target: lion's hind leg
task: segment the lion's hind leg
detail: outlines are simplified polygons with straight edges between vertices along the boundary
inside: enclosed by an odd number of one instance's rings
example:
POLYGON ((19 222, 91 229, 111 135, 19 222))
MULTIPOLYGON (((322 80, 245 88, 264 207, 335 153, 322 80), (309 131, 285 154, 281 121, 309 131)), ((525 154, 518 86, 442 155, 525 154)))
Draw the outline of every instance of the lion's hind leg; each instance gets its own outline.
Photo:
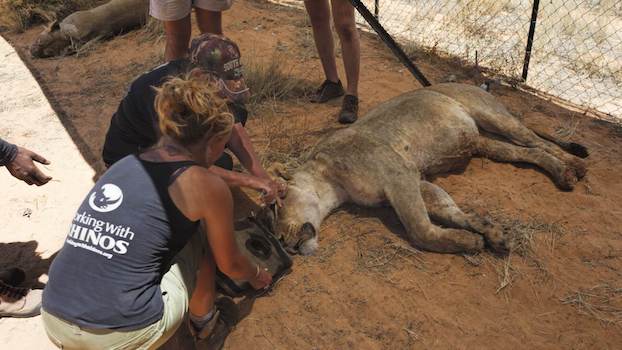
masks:
POLYGON ((572 168, 578 179, 583 178, 587 172, 585 161, 577 156, 588 157, 588 150, 583 146, 577 144, 565 142, 553 136, 542 131, 534 131, 524 125, 507 111, 497 111, 495 112, 477 113, 471 114, 479 128, 489 133, 500 136, 508 140, 517 145, 532 148, 537 148, 542 150, 562 161, 568 166, 572 168))
POLYGON ((462 229, 442 228, 433 224, 430 220, 422 195, 420 187, 420 181, 416 174, 408 174, 391 172, 391 177, 384 187, 386 197, 396 212, 405 229, 408 238, 413 245, 426 250, 443 253, 477 252, 483 250, 484 242, 482 236, 462 229))
POLYGON ((564 190, 572 190, 577 181, 580 176, 572 166, 569 166, 551 154, 546 152, 539 148, 531 148, 518 146, 489 138, 484 136, 479 136, 475 154, 481 156, 497 161, 504 162, 521 162, 533 164, 543 169, 551 175, 558 186, 564 190))

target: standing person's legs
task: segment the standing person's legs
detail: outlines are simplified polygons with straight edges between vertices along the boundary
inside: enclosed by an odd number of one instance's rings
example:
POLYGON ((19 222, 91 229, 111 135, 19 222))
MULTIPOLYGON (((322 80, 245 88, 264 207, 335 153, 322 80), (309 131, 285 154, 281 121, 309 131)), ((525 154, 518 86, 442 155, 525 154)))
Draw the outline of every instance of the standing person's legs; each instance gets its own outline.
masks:
POLYGON ((166 35, 165 60, 169 61, 182 58, 187 55, 188 45, 191 34, 191 27, 190 14, 192 6, 191 0, 150 0, 150 15, 163 22, 166 35))
POLYGON ((222 35, 222 11, 230 9, 233 4, 233 0, 194 0, 193 2, 195 15, 197 18, 197 24, 202 34, 209 33, 222 35))
POLYGON ((222 13, 219 11, 214 11, 206 10, 196 7, 195 8, 195 15, 197 20, 197 24, 201 34, 208 33, 223 35, 222 24, 222 13))
POLYGON ((208 33, 223 35, 222 22, 222 11, 228 10, 232 6, 233 0, 194 0, 193 5, 195 8, 195 14, 199 30, 200 30, 201 34, 208 33))
POLYGON ((343 95, 343 89, 340 83, 335 60, 334 45, 330 23, 330 10, 328 0, 306 0, 304 2, 312 27, 316 48, 321 61, 326 80, 318 90, 315 96, 312 97, 312 102, 325 102, 333 98, 343 95))
POLYGON ((332 0, 331 2, 334 24, 337 32, 340 39, 342 51, 344 67, 346 72, 347 84, 346 93, 349 95, 358 96, 358 88, 360 64, 360 43, 359 34, 356 27, 354 8, 348 0, 332 0))
POLYGON ((170 61, 183 58, 187 55, 189 41, 191 34, 191 26, 190 15, 189 15, 179 20, 173 21, 163 21, 166 34, 166 38, 165 57, 166 61, 170 61))
POLYGON ((340 123, 352 123, 358 119, 358 86, 360 66, 360 45, 359 34, 356 27, 354 8, 348 0, 331 0, 332 10, 335 27, 340 39, 344 65, 347 81, 347 90, 342 103, 342 107, 338 119, 340 123))
POLYGON ((335 59, 333 38, 330 26, 330 10, 328 0, 308 0, 304 2, 312 27, 315 43, 327 81, 328 80, 335 82, 339 81, 335 59))

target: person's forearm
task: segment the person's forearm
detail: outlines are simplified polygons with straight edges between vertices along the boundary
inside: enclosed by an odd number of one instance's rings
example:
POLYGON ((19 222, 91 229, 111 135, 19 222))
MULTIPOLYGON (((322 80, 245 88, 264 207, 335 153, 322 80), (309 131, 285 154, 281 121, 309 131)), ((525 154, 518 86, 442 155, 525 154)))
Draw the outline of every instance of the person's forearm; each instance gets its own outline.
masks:
POLYGON ((212 166, 208 168, 208 171, 224 180, 226 184, 230 187, 240 187, 257 188, 256 180, 254 176, 238 172, 227 170, 217 166, 212 166))
POLYGON ((17 146, 0 139, 0 166, 5 166, 10 163, 14 160, 17 154, 18 149, 17 146))
POLYGON ((239 160, 243 167, 250 173, 255 176, 263 178, 268 178, 269 176, 262 166, 259 158, 254 149, 250 138, 241 124, 236 124, 229 143, 229 148, 239 160))
POLYGON ((233 279, 238 280, 244 280, 249 281, 255 278, 257 274, 257 265, 253 264, 250 260, 243 255, 240 254, 237 258, 233 259, 233 261, 230 265, 226 266, 219 266, 219 268, 224 274, 233 279))

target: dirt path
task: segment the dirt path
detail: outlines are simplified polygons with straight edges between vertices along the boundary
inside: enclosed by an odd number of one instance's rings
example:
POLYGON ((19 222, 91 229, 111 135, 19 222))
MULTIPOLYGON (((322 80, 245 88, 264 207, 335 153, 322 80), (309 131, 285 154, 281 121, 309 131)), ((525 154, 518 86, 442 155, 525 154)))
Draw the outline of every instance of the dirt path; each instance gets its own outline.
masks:
MULTIPOLYGON (((51 165, 41 167, 54 179, 44 187, 29 186, 11 177, 7 171, 0 170, 1 195, 0 200, 0 220, 2 224, 0 239, 0 267, 16 265, 27 271, 27 284, 38 284, 39 277, 46 272, 50 262, 50 256, 60 248, 73 214, 84 194, 92 186, 93 170, 83 158, 71 137, 48 102, 36 81, 15 51, 4 39, 0 37, 0 56, 2 60, 0 67, 0 137, 39 153, 51 161, 51 165)), ((0 318, 0 344, 7 349, 43 349, 49 347, 39 317, 28 319, 0 318)))
MULTIPOLYGON (((622 220, 622 128, 578 115, 504 86, 493 91, 525 124, 536 123, 547 126, 590 148, 589 175, 572 193, 560 192, 543 172, 530 168, 474 159, 464 173, 439 178, 434 181, 448 191, 462 208, 485 214, 508 225, 509 229, 524 236, 524 249, 504 260, 487 253, 472 257, 426 253, 412 249, 401 239, 403 229, 391 209, 343 208, 328 218, 320 232, 320 250, 317 256, 295 259, 294 271, 271 296, 257 301, 250 316, 244 319, 227 341, 226 348, 285 349, 369 349, 444 348, 617 348, 622 342, 621 321, 622 220)), ((134 32, 101 44, 85 56, 33 61, 27 60, 85 158, 97 170, 102 169, 97 160, 109 119, 133 76, 161 62, 163 42, 147 41, 142 33, 134 32)), ((319 61, 313 51, 312 37, 303 12, 240 0, 224 15, 226 33, 238 42, 247 61, 266 63, 283 58, 282 70, 319 84, 321 78, 319 61)), ((301 100, 289 100, 263 104, 246 125, 265 158, 286 160, 298 155, 324 134, 340 127, 335 121, 339 103, 316 106, 301 100)), ((363 113, 378 103, 419 86, 376 40, 365 35, 362 44, 361 108, 363 113)), ((417 63, 433 82, 452 72, 460 81, 481 83, 478 72, 439 58, 422 54, 417 63)), ((23 53, 38 30, 32 30, 20 35, 10 35, 9 40, 23 53)))

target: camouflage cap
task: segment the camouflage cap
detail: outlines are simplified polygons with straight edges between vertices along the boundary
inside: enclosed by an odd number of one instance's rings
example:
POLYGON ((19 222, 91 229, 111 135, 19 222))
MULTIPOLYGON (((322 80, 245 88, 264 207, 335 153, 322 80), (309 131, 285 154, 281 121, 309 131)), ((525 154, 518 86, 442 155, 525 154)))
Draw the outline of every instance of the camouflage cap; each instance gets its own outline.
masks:
POLYGON ((233 101, 239 102, 245 100, 249 95, 249 90, 244 81, 242 65, 240 59, 241 55, 238 46, 231 40, 221 35, 206 33, 192 40, 190 46, 190 60, 194 65, 215 76, 218 80, 223 96, 233 101))

